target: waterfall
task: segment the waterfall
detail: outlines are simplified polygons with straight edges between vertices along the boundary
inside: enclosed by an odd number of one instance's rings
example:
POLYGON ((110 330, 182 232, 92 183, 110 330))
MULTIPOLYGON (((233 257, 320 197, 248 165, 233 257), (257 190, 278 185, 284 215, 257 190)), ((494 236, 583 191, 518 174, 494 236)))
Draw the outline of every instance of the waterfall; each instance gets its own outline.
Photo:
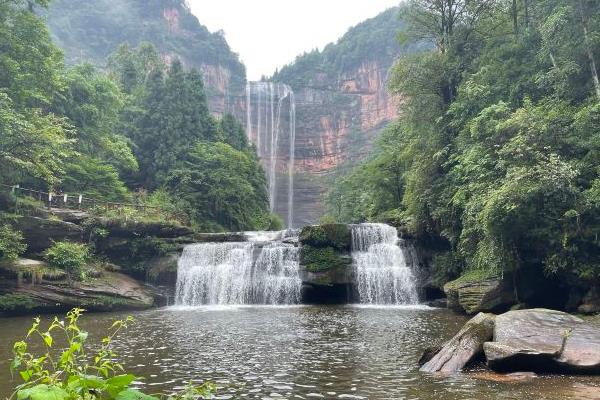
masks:
POLYGON ((258 155, 267 175, 270 209, 284 218, 289 228, 293 227, 295 146, 296 114, 294 93, 288 85, 270 82, 248 82, 246 88, 246 129, 248 138, 256 146, 258 155), (287 201, 282 201, 283 195, 287 189, 287 201))
POLYGON ((222 243, 205 243, 186 246, 179 260, 176 290, 176 305, 192 306, 207 305, 231 305, 254 304, 284 305, 300 303, 301 280, 299 274, 299 249, 292 244, 283 242, 288 231, 283 232, 250 232, 245 235, 248 242, 222 243))
POLYGON ((388 304, 392 305, 405 304, 416 304, 418 300, 415 277, 412 268, 416 263, 416 258, 413 249, 400 242, 395 228, 384 224, 362 224, 352 226, 352 255, 356 282, 361 303, 368 304, 388 304))

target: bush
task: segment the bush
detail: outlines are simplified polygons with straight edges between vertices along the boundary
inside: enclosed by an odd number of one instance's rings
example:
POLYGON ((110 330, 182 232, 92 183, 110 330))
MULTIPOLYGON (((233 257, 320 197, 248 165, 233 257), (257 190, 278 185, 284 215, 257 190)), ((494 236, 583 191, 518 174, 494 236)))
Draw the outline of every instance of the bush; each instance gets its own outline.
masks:
POLYGON ((65 241, 56 242, 45 252, 45 258, 51 266, 65 271, 69 279, 74 279, 78 280, 83 278, 84 269, 90 254, 89 248, 87 245, 65 241))
MULTIPOLYGON (((68 313, 66 321, 54 318, 47 329, 41 329, 39 317, 35 319, 24 340, 15 343, 13 347, 14 358, 11 364, 11 371, 21 378, 23 383, 17 386, 12 398, 23 400, 69 400, 73 399, 100 400, 126 399, 137 400, 158 400, 157 397, 147 395, 131 387, 132 382, 143 378, 126 373, 122 365, 115 360, 117 356, 113 350, 113 344, 119 332, 124 329, 133 321, 132 317, 116 321, 111 326, 108 333, 99 344, 90 347, 98 350, 90 354, 87 344, 88 334, 78 326, 78 321, 84 310, 75 308, 68 313), (42 354, 29 353, 29 348, 34 340, 41 342, 42 354), (61 349, 56 348, 56 343, 66 343, 65 347, 61 349)), ((211 398, 216 389, 214 384, 208 382, 199 387, 189 386, 181 393, 169 396, 167 400, 190 400, 211 398)), ((40 348, 39 343, 33 343, 33 348, 40 348)))
POLYGON ((23 243, 23 237, 21 232, 13 230, 10 225, 5 225, 0 227, 0 260, 14 260, 18 258, 21 254, 25 252, 27 245, 23 243))
POLYGON ((305 226, 301 231, 299 236, 300 242, 304 245, 308 245, 319 248, 332 247, 339 250, 349 250, 351 245, 351 235, 349 226, 345 224, 325 224, 323 225, 305 226))

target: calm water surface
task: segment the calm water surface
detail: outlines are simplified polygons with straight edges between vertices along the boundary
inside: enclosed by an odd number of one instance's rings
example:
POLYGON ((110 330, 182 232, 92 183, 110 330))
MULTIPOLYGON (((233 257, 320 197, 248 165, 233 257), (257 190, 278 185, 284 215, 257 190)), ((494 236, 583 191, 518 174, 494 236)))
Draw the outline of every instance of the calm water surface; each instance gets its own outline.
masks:
MULTIPOLYGON (((417 361, 423 349, 451 337, 466 320, 447 311, 421 308, 376 308, 347 306, 343 307, 243 307, 180 309, 168 308, 135 313, 136 322, 118 343, 117 350, 129 371, 147 378, 141 386, 149 393, 166 392, 179 388, 190 379, 199 382, 209 378, 219 385, 219 399, 424 399, 471 399, 475 400, 508 399, 600 399, 600 379, 591 377, 539 377, 527 382, 513 383, 499 383, 480 380, 468 374, 444 377, 426 375, 418 372, 417 361)), ((29 326, 31 318, 0 318, 0 399, 7 396, 13 383, 8 372, 11 345, 29 326)), ((83 325, 91 332, 103 332, 112 321, 128 314, 88 314, 83 325)))

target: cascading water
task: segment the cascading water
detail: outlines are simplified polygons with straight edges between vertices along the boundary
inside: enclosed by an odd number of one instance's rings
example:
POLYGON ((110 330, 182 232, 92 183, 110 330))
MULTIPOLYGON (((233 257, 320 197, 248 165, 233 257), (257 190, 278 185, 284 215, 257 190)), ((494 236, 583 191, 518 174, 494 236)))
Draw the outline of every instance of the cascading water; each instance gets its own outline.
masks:
POLYGON ((412 268, 415 263, 416 258, 413 250, 400 243, 396 228, 383 224, 362 224, 352 226, 352 254, 356 283, 360 300, 360 303, 384 305, 416 304, 418 300, 415 277, 412 268))
POLYGON ((271 211, 276 212, 286 219, 287 227, 293 227, 294 179, 296 114, 294 93, 288 85, 270 82, 248 82, 246 89, 246 129, 249 140, 256 145, 258 155, 267 174, 270 205, 271 211), (288 198, 284 201, 283 196, 288 198))
POLYGON ((254 304, 282 305, 295 304, 300 301, 301 280, 299 276, 299 249, 292 244, 281 242, 286 236, 286 232, 249 232, 246 236, 249 242, 221 243, 205 243, 186 246, 178 263, 178 273, 176 289, 176 305, 190 306, 209 305, 231 305, 254 304))

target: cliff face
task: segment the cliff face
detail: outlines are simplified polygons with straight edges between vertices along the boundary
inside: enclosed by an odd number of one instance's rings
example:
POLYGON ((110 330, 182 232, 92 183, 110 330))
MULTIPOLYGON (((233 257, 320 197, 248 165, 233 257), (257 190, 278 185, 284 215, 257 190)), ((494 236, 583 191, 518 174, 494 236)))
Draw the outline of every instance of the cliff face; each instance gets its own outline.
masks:
POLYGON ((296 137, 295 168, 296 172, 294 218, 298 226, 314 223, 324 214, 323 196, 330 181, 338 174, 342 174, 365 158, 369 153, 381 130, 397 117, 401 99, 389 93, 388 88, 389 70, 398 56, 413 49, 413 45, 399 46, 396 37, 403 25, 398 16, 399 8, 392 8, 372 19, 366 21, 349 30, 337 43, 328 45, 322 52, 315 51, 298 57, 294 63, 287 66, 273 76, 273 80, 290 84, 296 93, 296 137))
POLYGON ((212 112, 218 116, 228 111, 238 115, 243 114, 243 97, 245 81, 245 68, 238 58, 237 54, 233 53, 221 33, 212 33, 197 20, 183 0, 53 0, 48 11, 48 24, 56 42, 64 50, 66 63, 73 64, 83 62, 90 62, 101 67, 105 65, 106 58, 124 42, 134 47, 144 41, 154 43, 167 62, 177 56, 187 68, 195 67, 203 73, 209 105, 212 112))

